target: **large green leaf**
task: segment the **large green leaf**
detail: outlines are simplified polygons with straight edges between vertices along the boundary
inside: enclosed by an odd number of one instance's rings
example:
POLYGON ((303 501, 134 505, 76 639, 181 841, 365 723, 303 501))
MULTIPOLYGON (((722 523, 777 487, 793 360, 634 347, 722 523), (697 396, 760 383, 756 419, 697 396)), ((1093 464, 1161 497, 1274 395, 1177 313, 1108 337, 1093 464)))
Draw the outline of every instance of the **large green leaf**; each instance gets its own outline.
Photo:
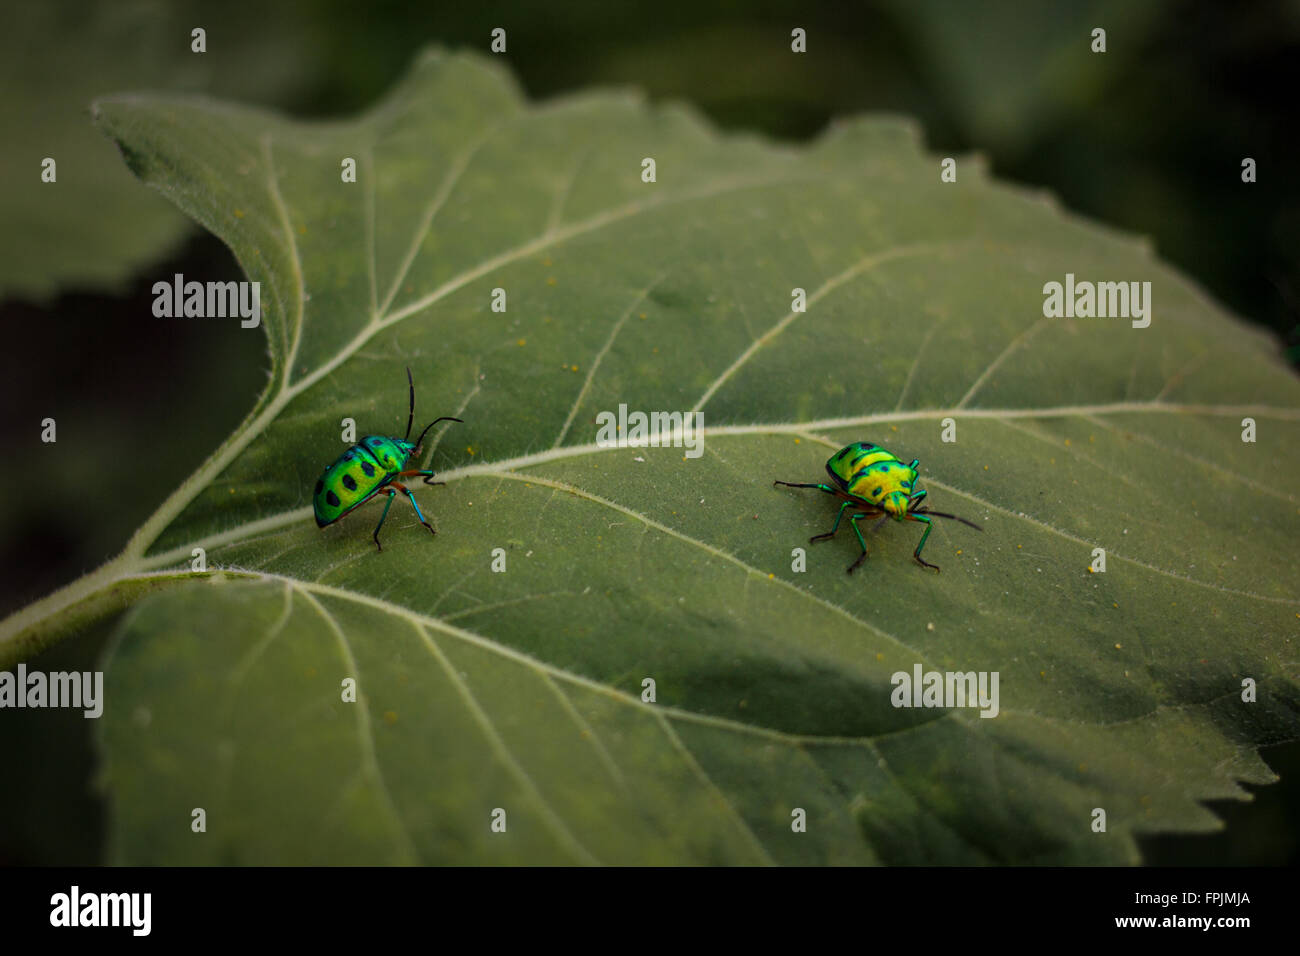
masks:
POLYGON ((688 111, 601 92, 530 108, 498 68, 477 57, 427 55, 386 101, 355 121, 321 126, 218 103, 159 97, 101 100, 95 115, 140 176, 225 240, 263 291, 273 380, 244 425, 141 529, 118 560, 4 622, 0 645, 7 661, 132 603, 106 663, 109 702, 101 728, 114 862, 1135 862, 1135 833, 1217 827, 1200 800, 1246 796, 1239 783, 1273 779, 1255 748, 1297 736, 1296 629, 1300 385, 1276 358, 1273 340, 1228 317, 1140 243, 1062 214, 1047 198, 992 183, 971 158, 948 185, 908 124, 884 118, 846 122, 801 151, 715 133, 688 111), (342 449, 340 420, 354 416, 363 432, 401 434, 407 364, 414 368, 419 419, 458 414, 466 424, 438 426, 424 458, 449 484, 416 491, 436 538, 397 502, 379 554, 370 540, 375 505, 320 532, 308 506, 317 472, 342 449), (940 521, 925 552, 941 575, 911 562, 919 525, 874 531, 870 561, 851 577, 852 536, 808 546, 834 515, 824 495, 772 488, 772 480, 817 481, 832 449, 862 438, 918 459, 934 507, 981 521, 984 533, 940 521), (622 403, 639 410, 703 410, 706 453, 597 447, 595 416, 622 403), (1043 318, 1043 285, 1065 277, 1152 282, 1154 321, 1043 318), (999 672, 1001 713, 892 708, 892 674, 925 670, 999 672), (221 571, 188 574, 193 547, 221 571), (359 183, 340 182, 341 158, 358 160, 359 183), (207 834, 190 832, 192 808, 207 810, 207 834), (1257 420, 1259 441, 1242 443, 1243 417, 1257 420), (807 312, 790 311, 794 287, 808 290, 807 312), (657 183, 640 180, 645 156, 657 159, 657 183), (1090 573, 1095 547, 1107 550, 1106 572, 1090 573), (1241 701, 1245 677, 1258 682, 1258 702, 1241 701), (489 308, 496 287, 507 290, 508 312, 489 308), (346 678, 358 681, 358 703, 340 699, 346 678), (493 809, 506 810, 507 832, 490 831, 493 809), (807 811, 807 833, 792 831, 792 809, 807 811), (795 547, 807 548, 807 571, 791 570, 795 547))

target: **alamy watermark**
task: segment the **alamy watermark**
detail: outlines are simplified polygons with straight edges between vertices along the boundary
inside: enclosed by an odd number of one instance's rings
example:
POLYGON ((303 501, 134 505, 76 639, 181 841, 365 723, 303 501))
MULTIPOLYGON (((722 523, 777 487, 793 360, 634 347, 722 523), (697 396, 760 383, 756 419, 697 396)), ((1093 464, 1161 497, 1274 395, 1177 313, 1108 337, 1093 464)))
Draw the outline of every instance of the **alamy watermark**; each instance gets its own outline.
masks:
POLYGON ((981 718, 995 718, 999 712, 999 672, 952 672, 924 671, 918 662, 910 673, 903 671, 895 672, 890 679, 895 688, 891 693, 891 703, 896 708, 938 708, 979 707, 981 718))
POLYGON ((103 710, 103 672, 54 672, 28 671, 25 664, 19 663, 15 672, 0 671, 0 708, 64 708, 83 709, 85 718, 99 718, 103 710))
POLYGON ((162 281, 156 282, 152 289, 154 295, 153 314, 157 317, 188 317, 211 318, 240 317, 242 328, 256 328, 260 323, 260 282, 239 281, 213 282, 184 281, 183 274, 176 273, 172 282, 162 281))
POLYGON ((1076 281, 1073 273, 1066 273, 1065 282, 1050 281, 1044 284, 1042 291, 1044 296, 1043 317, 1089 318, 1094 317, 1105 318, 1109 317, 1130 318, 1133 328, 1147 328, 1151 321, 1151 281, 1111 282, 1076 281))
POLYGON ((627 404, 619 404, 617 413, 605 410, 597 414, 595 423, 599 426, 595 444, 604 448, 680 447, 685 449, 685 458, 699 458, 703 453, 703 413, 699 411, 689 412, 656 412, 628 411, 627 404))
POLYGON ((54 893, 50 899, 51 911, 49 920, 52 927, 114 927, 131 928, 133 936, 148 936, 151 931, 151 912, 152 894, 148 892, 97 893, 81 891, 79 885, 71 885, 69 893, 54 893))

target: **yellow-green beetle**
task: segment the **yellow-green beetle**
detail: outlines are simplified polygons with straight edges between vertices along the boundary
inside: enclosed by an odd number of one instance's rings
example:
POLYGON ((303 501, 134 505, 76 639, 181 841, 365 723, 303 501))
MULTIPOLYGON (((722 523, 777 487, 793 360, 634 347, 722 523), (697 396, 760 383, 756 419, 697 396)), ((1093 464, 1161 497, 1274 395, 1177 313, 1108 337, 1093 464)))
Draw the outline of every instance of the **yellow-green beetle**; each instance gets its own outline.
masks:
POLYGON ((408 424, 404 439, 378 436, 366 436, 342 453, 321 475, 315 484, 313 502, 316 524, 322 528, 338 520, 383 490, 389 496, 373 535, 378 550, 383 551, 378 536, 396 494, 399 490, 408 497, 420 521, 433 534, 437 534, 421 513, 411 491, 395 479, 419 476, 429 485, 439 485, 444 483, 430 481, 436 472, 405 468, 410 459, 419 453, 422 440, 432 426, 443 421, 463 422, 460 418, 442 417, 434 420, 423 430, 415 443, 408 442, 414 414, 414 388, 411 372, 408 366, 408 382, 410 391, 408 424))
POLYGON ((841 449, 828 460, 825 467, 836 487, 818 483, 792 483, 776 480, 774 485, 798 488, 815 488, 843 500, 831 531, 810 538, 810 543, 833 538, 846 510, 853 509, 848 519, 863 551, 847 570, 850 574, 867 558, 868 548, 856 521, 861 518, 880 517, 882 523, 890 518, 900 521, 914 521, 926 524, 926 528, 914 552, 914 557, 920 565, 939 571, 938 566, 925 562, 920 555, 931 529, 930 516, 939 516, 959 521, 977 530, 982 530, 978 525, 957 516, 918 507, 927 494, 926 490, 914 491, 920 460, 905 464, 892 453, 870 442, 855 442, 841 449))

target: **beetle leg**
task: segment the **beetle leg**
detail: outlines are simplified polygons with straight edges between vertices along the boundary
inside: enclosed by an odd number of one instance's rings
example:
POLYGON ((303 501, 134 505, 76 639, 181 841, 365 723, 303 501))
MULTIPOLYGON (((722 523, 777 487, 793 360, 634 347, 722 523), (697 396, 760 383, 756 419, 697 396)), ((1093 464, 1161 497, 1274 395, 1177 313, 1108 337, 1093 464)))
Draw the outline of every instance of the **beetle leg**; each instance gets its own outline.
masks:
POLYGON ((373 533, 373 538, 379 551, 382 552, 382 546, 380 543, 378 535, 387 515, 396 493, 391 487, 387 489, 388 498, 378 523, 373 533))
POLYGON ((846 500, 841 505, 832 528, 829 532, 813 536, 809 540, 810 544, 820 540, 832 539, 836 533, 844 512, 852 502, 846 500))
POLYGON ((400 483, 393 481, 390 486, 405 494, 412 505, 420 521, 433 535, 437 533, 430 524, 425 520, 411 491, 400 483))
POLYGON ((857 524, 857 520, 861 518, 874 516, 877 512, 862 512, 851 515, 849 520, 852 528, 862 548, 862 553, 854 563, 847 568, 847 573, 851 574, 854 570, 864 562, 868 556, 868 547, 857 524))
POLYGON ((906 516, 906 520, 921 522, 926 523, 926 528, 914 552, 914 557, 917 562, 923 566, 939 571, 939 567, 923 560, 920 556, 923 547, 933 526, 931 520, 923 514, 910 513, 906 516))
POLYGON ((838 496, 839 493, 834 489, 822 483, 790 483, 778 480, 774 480, 774 486, 783 486, 795 488, 815 488, 832 495, 838 496))
POLYGON ((414 477, 418 476, 423 477, 423 483, 432 486, 442 486, 447 483, 440 481, 430 481, 429 478, 435 476, 437 472, 415 469, 400 472, 397 477, 401 478, 414 477))

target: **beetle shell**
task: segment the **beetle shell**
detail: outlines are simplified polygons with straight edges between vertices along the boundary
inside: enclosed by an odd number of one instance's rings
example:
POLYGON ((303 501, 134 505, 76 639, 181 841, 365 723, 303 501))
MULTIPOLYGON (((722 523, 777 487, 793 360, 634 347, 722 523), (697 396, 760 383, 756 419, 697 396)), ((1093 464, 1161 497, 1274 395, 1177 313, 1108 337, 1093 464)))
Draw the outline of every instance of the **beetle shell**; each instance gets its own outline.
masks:
POLYGON ((909 464, 901 462, 892 452, 868 442, 855 442, 843 448, 827 461, 826 470, 839 489, 848 494, 861 499, 897 518, 907 515, 917 475, 918 459, 909 464))
POLYGON ((350 447, 325 469, 316 483, 313 494, 313 505, 317 526, 323 527, 334 522, 365 502, 390 482, 405 466, 414 448, 413 444, 399 439, 379 436, 365 436, 356 444, 350 447))

